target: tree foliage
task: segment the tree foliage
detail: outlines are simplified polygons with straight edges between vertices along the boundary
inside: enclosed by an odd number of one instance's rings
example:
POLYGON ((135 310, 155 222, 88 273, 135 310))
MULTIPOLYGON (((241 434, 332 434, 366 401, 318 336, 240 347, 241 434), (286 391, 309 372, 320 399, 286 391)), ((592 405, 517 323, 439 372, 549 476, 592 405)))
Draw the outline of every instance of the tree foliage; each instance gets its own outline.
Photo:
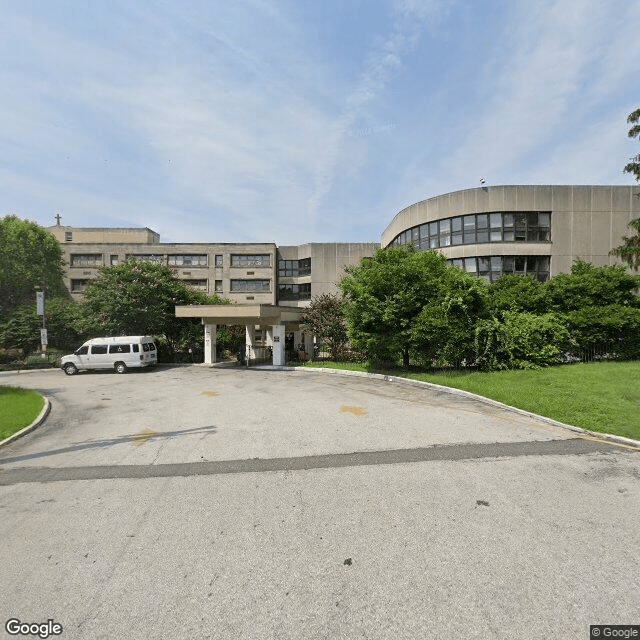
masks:
POLYGON ((344 351, 348 343, 347 329, 344 314, 342 309, 343 303, 342 299, 336 294, 323 294, 312 298, 309 308, 306 308, 301 318, 301 328, 326 342, 331 360, 340 360, 345 356, 344 351))
MULTIPOLYGON (((635 231, 635 235, 627 236, 622 237, 623 244, 610 250, 610 255, 614 255, 621 258, 626 265, 636 271, 640 270, 640 217, 631 221, 628 226, 635 231)), ((640 141, 640 108, 628 115, 627 122, 633 125, 628 132, 629 138, 638 138, 640 141)), ((640 182, 640 154, 636 154, 625 166, 623 170, 625 173, 629 173, 635 176, 636 180, 640 182)), ((640 198, 640 193, 635 195, 640 198)))
POLYGON ((459 358, 459 354, 450 352, 456 342, 462 341, 460 351, 464 352, 464 332, 472 327, 476 316, 484 311, 484 295, 485 283, 446 263, 445 257, 434 251, 417 252, 411 246, 403 248, 394 247, 377 251, 373 258, 363 259, 361 263, 347 268, 347 274, 339 284, 345 299, 344 308, 349 337, 354 348, 366 354, 374 362, 401 362, 407 367, 411 357, 419 360, 459 358))
POLYGON ((48 297, 60 296, 68 297, 62 278, 64 261, 62 249, 56 238, 50 233, 33 222, 22 220, 12 214, 0 219, 0 316, 4 316, 13 308, 19 305, 35 301, 35 291, 37 286, 44 287, 48 297))
POLYGON ((197 318, 175 318, 175 306, 190 304, 221 304, 229 302, 214 296, 209 296, 191 289, 176 278, 173 271, 167 266, 145 261, 132 260, 121 265, 100 268, 98 277, 87 285, 83 307, 83 333, 87 335, 150 335, 164 336, 170 350, 188 346, 196 347, 202 343, 202 328, 197 318))

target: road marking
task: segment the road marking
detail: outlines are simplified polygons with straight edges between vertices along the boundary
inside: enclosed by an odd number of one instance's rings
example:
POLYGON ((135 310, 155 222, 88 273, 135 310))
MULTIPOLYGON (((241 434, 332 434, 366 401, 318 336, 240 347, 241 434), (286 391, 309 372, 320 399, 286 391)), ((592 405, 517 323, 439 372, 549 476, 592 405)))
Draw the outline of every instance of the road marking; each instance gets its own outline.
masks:
POLYGON ((48 467, 29 467, 0 469, 0 484, 5 486, 23 483, 43 483, 80 480, 113 479, 130 479, 247 473, 290 471, 439 461, 449 461, 528 456, 569 455, 621 452, 613 443, 602 440, 579 438, 501 443, 438 445, 430 447, 279 458, 206 461, 153 465, 114 465, 52 468, 48 467))

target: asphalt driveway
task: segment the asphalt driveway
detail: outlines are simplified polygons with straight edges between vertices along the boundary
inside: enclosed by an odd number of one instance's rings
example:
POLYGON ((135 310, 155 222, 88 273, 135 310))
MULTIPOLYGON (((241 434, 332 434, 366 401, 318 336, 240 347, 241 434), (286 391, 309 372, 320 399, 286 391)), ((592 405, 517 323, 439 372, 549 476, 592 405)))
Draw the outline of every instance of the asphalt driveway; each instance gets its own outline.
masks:
POLYGON ((29 622, 53 619, 63 625, 63 638, 449 638, 459 634, 480 638, 588 638, 590 623, 639 623, 640 600, 636 584, 640 569, 640 453, 468 399, 374 380, 314 373, 180 367, 126 374, 96 373, 68 377, 57 371, 0 375, 0 383, 39 389, 51 399, 52 411, 44 426, 0 451, 0 582, 3 586, 0 615, 29 622))

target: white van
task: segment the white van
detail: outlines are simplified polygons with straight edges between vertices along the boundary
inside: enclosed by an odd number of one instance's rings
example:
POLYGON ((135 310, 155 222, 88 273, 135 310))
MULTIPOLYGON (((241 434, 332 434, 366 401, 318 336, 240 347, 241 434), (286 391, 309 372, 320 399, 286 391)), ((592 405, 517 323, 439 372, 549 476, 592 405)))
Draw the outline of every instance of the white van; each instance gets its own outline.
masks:
POLYGON ((61 357, 61 368, 67 375, 74 375, 80 370, 103 369, 111 369, 120 374, 126 373, 127 369, 131 367, 137 368, 157 365, 157 350, 151 336, 120 336, 114 337, 95 338, 86 342, 71 355, 61 357))

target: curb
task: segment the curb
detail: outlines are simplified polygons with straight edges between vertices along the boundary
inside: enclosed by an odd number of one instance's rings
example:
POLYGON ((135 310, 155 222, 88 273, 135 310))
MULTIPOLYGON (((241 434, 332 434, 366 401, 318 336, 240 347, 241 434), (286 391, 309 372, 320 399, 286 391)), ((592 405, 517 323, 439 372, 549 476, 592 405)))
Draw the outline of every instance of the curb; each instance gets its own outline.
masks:
POLYGON ((34 430, 43 423, 44 423, 51 409, 51 404, 47 397, 43 396, 44 401, 44 405, 42 410, 36 419, 29 425, 0 442, 0 447, 7 445, 34 430))
POLYGON ((561 422, 530 412, 469 392, 433 383, 382 374, 325 368, 291 367, 277 367, 281 369, 310 372, 323 371, 330 375, 341 375, 371 378, 415 387, 429 389, 456 396, 472 399, 497 408, 535 419, 544 423, 598 439, 603 439, 627 447, 640 450, 640 441, 616 435, 591 431, 561 422))

